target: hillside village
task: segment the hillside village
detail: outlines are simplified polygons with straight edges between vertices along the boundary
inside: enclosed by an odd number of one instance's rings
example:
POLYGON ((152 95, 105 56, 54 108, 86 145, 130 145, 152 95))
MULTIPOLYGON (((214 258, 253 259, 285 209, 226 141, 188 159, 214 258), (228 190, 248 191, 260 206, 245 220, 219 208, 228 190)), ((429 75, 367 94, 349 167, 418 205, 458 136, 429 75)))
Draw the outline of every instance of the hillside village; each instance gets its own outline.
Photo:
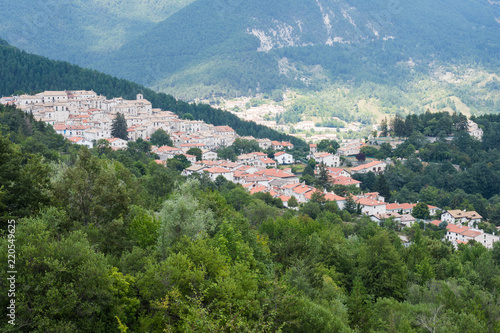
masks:
MULTIPOLYGON (((127 124, 129 141, 148 140, 154 132, 161 129, 169 134, 174 146, 152 147, 152 152, 160 156, 156 163, 166 165, 168 160, 182 154, 192 164, 181 173, 187 177, 193 173, 206 174, 214 181, 221 176, 227 180, 241 185, 251 193, 267 193, 274 198, 279 198, 285 207, 296 209, 296 204, 289 205, 289 201, 298 204, 307 203, 315 194, 323 197, 325 201, 335 201, 340 209, 345 209, 349 200, 353 202, 359 213, 368 215, 374 221, 380 224, 389 218, 403 227, 410 227, 418 220, 411 215, 417 203, 388 203, 378 192, 368 193, 345 197, 327 191, 321 192, 314 187, 299 181, 299 175, 293 173, 291 167, 278 169, 279 165, 291 165, 296 162, 290 152, 295 146, 289 142, 282 142, 238 136, 234 130, 228 126, 216 126, 197 120, 180 119, 172 112, 152 108, 152 104, 139 93, 135 101, 118 98, 109 99, 92 91, 75 90, 77 91, 47 91, 33 95, 25 95, 1 98, 0 103, 6 105, 12 104, 26 112, 32 113, 35 118, 53 126, 56 132, 76 144, 92 148, 98 140, 106 139, 112 149, 125 149, 128 141, 110 136, 112 123, 118 113, 124 114, 127 124), (256 141, 261 149, 275 151, 273 160, 264 152, 256 152, 238 155, 237 161, 219 160, 216 150, 221 147, 231 146, 237 138, 256 141), (199 148, 202 153, 201 161, 186 152, 192 148, 199 148)), ((329 182, 333 185, 360 187, 361 182, 353 178, 352 174, 372 172, 376 174, 384 173, 388 162, 374 160, 351 167, 343 167, 341 157, 357 155, 365 144, 358 141, 351 141, 343 144, 335 154, 318 151, 316 144, 309 144, 310 153, 306 158, 315 160, 317 164, 323 164, 327 171, 329 182)), ((473 240, 481 242, 486 248, 491 248, 500 238, 477 229, 477 224, 483 220, 477 212, 444 211, 439 219, 425 222, 444 227, 443 222, 448 224, 445 239, 450 240, 455 246, 473 240)), ((468 133, 481 140, 482 130, 469 120, 468 133)), ((430 215, 436 215, 441 211, 439 207, 429 206, 430 215)))

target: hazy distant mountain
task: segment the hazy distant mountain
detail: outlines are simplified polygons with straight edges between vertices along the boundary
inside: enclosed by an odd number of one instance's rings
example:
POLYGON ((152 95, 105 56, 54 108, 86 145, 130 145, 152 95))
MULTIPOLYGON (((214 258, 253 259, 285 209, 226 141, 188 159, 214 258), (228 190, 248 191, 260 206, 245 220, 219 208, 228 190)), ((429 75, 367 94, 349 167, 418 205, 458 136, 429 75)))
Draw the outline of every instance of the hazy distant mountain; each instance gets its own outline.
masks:
POLYGON ((281 0, 269 1, 257 0, 131 1, 84 1, 70 0, 48 4, 25 0, 17 2, 0 15, 0 34, 12 44, 49 57, 68 60, 91 67, 187 98, 208 96, 214 93, 231 94, 244 94, 271 90, 285 86, 307 87, 319 90, 324 82, 339 79, 350 81, 396 82, 415 72, 425 72, 429 63, 436 62, 457 63, 479 63, 497 72, 500 58, 500 4, 487 0, 423 0, 410 2, 371 0, 281 0), (21 27, 29 15, 34 15, 39 23, 21 27), (412 72, 400 64, 410 63, 412 72))
POLYGON ((50 0, 46 1, 20 0, 10 2, 5 4, 0 9, 0 35, 6 38, 8 42, 27 51, 50 57, 54 59, 67 60, 82 63, 115 51, 125 43, 141 34, 194 0, 71 0, 50 0))

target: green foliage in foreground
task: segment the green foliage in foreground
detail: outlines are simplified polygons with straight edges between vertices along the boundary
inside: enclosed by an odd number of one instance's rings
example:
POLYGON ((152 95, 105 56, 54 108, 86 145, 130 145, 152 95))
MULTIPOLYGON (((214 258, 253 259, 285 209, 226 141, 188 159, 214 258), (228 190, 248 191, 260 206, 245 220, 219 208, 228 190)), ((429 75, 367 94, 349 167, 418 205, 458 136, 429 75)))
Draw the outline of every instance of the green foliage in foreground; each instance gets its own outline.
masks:
MULTIPOLYGON (((338 209, 337 204, 324 202, 319 194, 297 211, 282 209, 280 202, 264 195, 251 195, 241 187, 220 177, 213 183, 205 174, 185 179, 176 171, 157 164, 135 144, 117 152, 105 147, 75 150, 64 145, 49 149, 55 160, 22 149, 29 137, 38 134, 39 128, 22 140, 2 122, 1 162, 22 159, 31 167, 28 178, 21 167, 17 172, 8 163, 2 176, 2 184, 16 184, 19 178, 25 186, 3 186, 0 198, 2 217, 16 218, 15 241, 7 235, 4 219, 0 231, 0 258, 7 263, 7 247, 16 244, 16 327, 1 321, 1 332, 222 332, 423 332, 434 331, 457 332, 497 332, 500 328, 500 245, 489 251, 478 242, 455 249, 450 243, 441 241, 443 230, 433 226, 422 228, 418 225, 405 232, 413 243, 405 248, 396 233, 369 220, 338 209), (33 202, 32 197, 38 189, 43 195, 33 202), (18 197, 16 205, 11 204, 13 191, 18 197)), ((57 137, 52 129, 46 127, 40 143, 45 145, 57 137)), ((1 119, 7 119, 18 111, 8 109, 1 119)), ((1 283, 0 293, 7 296, 8 284, 1 283)), ((0 307, 6 309, 9 299, 1 296, 0 307)), ((26 120, 20 118, 12 122, 14 129, 26 120)), ((6 270, 0 270, 0 281, 6 281, 6 270)))

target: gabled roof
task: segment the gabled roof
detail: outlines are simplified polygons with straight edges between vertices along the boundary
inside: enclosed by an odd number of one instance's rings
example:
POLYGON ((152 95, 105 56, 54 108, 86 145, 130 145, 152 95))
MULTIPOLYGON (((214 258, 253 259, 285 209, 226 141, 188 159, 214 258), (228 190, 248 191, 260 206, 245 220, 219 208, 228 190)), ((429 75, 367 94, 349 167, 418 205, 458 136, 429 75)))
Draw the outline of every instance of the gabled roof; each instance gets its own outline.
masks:
POLYGON ((318 190, 319 189, 315 189, 313 190, 312 190, 308 192, 305 193, 304 197, 308 199, 312 199, 311 198, 314 193, 324 193, 318 190))
POLYGON ((265 164, 276 164, 276 161, 273 160, 269 158, 261 158, 260 161, 265 164))
POLYGON ((447 211, 452 217, 457 218, 464 218, 464 217, 468 219, 481 219, 484 218, 475 211, 467 211, 465 212, 461 210, 449 210, 447 211))
POLYGON ((327 169, 329 174, 337 174, 337 175, 343 172, 347 172, 345 173, 351 174, 348 171, 342 168, 328 167, 327 169))
POLYGON ((387 203, 371 199, 363 198, 358 198, 356 201, 356 203, 358 203, 364 206, 379 206, 384 205, 387 203))
POLYGON ((180 152, 183 151, 179 148, 172 147, 168 146, 163 146, 159 148, 158 147, 157 152, 180 152))
POLYGON ((235 168, 239 166, 240 165, 239 163, 227 161, 227 162, 222 163, 221 166, 227 168, 235 168))
POLYGON ((249 174, 244 171, 239 170, 235 170, 237 171, 234 171, 234 177, 236 178, 243 177, 249 175, 249 174))
POLYGON ((261 176, 250 174, 240 177, 242 178, 247 182, 258 182, 265 181, 263 182, 269 181, 272 179, 270 178, 261 176))
POLYGON ((265 192, 267 189, 268 188, 262 185, 259 185, 254 187, 250 190, 251 195, 252 194, 260 192, 265 192))
POLYGON ((209 173, 230 173, 233 171, 224 168, 218 167, 213 167, 203 170, 206 171, 209 173))
POLYGON ((391 204, 387 204, 386 209, 389 210, 398 210, 396 211, 402 210, 413 209, 416 205, 417 204, 403 203, 402 204, 396 203, 389 203, 391 204))
POLYGON ((294 174, 288 173, 281 170, 272 168, 273 169, 267 169, 255 172, 258 174, 276 178, 291 178, 296 177, 294 174))
POLYGON ((415 219, 412 215, 406 214, 407 215, 402 215, 401 218, 401 222, 405 222, 416 221, 416 217, 415 219))
POLYGON ((82 140, 84 140, 84 138, 80 137, 72 137, 68 139, 70 141, 74 143, 78 142, 82 140))
POLYGON ((369 168, 373 167, 380 164, 385 164, 384 162, 375 160, 375 161, 370 162, 366 164, 360 165, 351 169, 351 171, 360 171, 369 168))
POLYGON ((325 199, 328 201, 346 201, 346 198, 335 194, 333 193, 328 193, 325 195, 325 199))
POLYGON ((350 177, 340 176, 332 179, 332 183, 334 184, 347 186, 349 185, 353 185, 360 184, 361 182, 350 177))
POLYGON ((185 170, 190 171, 196 172, 202 170, 206 168, 206 166, 198 164, 194 164, 192 165, 185 169, 185 170))
POLYGON ((453 233, 460 234, 468 230, 469 230, 469 228, 465 226, 461 227, 451 223, 447 225, 447 230, 453 233))
POLYGON ((460 233, 464 236, 474 238, 482 234, 483 232, 475 230, 470 230, 470 229, 460 233))
POLYGON ((227 126, 215 126, 214 129, 219 132, 234 132, 234 131, 231 127, 227 126))
POLYGON ((311 191, 313 188, 309 186, 305 185, 301 184, 303 185, 293 188, 293 192, 299 194, 304 193, 308 191, 311 191))
POLYGON ((254 167, 246 165, 239 165, 241 166, 237 167, 237 170, 242 171, 246 171, 254 167))
POLYGON ((329 153, 323 152, 318 152, 313 154, 313 156, 316 158, 325 158, 329 156, 334 156, 334 155, 329 153))
POLYGON ((299 183, 290 183, 292 184, 288 184, 282 187, 282 189, 292 189, 296 187, 302 185, 299 183))

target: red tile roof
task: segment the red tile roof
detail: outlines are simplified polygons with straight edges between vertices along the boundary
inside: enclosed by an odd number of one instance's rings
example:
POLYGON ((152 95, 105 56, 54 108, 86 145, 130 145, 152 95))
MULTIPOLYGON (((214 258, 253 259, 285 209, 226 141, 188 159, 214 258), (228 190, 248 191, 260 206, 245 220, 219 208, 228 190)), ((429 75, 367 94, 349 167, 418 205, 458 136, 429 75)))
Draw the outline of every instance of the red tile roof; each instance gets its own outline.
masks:
POLYGON ((391 204, 387 204, 386 209, 389 210, 402 210, 413 209, 416 205, 417 204, 401 203, 403 204, 395 203, 389 203, 391 204))
POLYGON ((302 186, 295 187, 293 190, 293 192, 299 194, 304 193, 313 189, 312 187, 305 185, 300 185, 302 186))
POLYGON ((265 192, 267 189, 267 187, 260 185, 261 186, 256 186, 251 189, 250 192, 252 194, 261 192, 265 192))
POLYGON ((234 131, 231 127, 227 126, 216 126, 213 128, 217 131, 222 132, 234 132, 234 131))
POLYGON ((282 195, 278 197, 283 201, 281 202, 288 202, 291 198, 290 196, 282 195))
POLYGON ((209 173, 231 173, 231 170, 225 169, 226 168, 216 167, 212 167, 204 170, 205 171, 207 171, 209 173))
POLYGON ((78 142, 84 139, 80 137, 72 137, 68 139, 70 141, 74 143, 78 142))
POLYGON ((380 164, 385 162, 374 160, 376 161, 369 162, 369 163, 358 166, 351 169, 353 171, 358 171, 366 169, 380 164))
POLYGON ((434 220, 431 222, 430 223, 436 226, 438 226, 443 222, 440 220, 434 220))
POLYGON ((178 148, 167 146, 163 146, 159 148, 158 147, 157 152, 176 152, 183 151, 179 148, 178 148))
POLYGON ((453 233, 460 234, 468 230, 469 230, 469 228, 464 226, 462 227, 461 227, 451 223, 447 225, 447 230, 453 233))
POLYGON ((464 236, 474 238, 482 234, 484 232, 473 230, 467 230, 461 233, 464 236))
POLYGON ((334 184, 347 186, 349 185, 353 185, 360 184, 361 182, 350 177, 340 176, 332 179, 332 183, 334 184))
POLYGON ((299 183, 290 183, 292 184, 288 184, 282 187, 282 189, 292 189, 296 187, 302 185, 299 183))
POLYGON ((288 173, 281 170, 272 168, 273 169, 268 169, 262 170, 255 172, 255 174, 264 175, 269 177, 280 178, 287 178, 296 177, 294 174, 288 173))
POLYGON ((346 199, 345 197, 339 196, 333 193, 328 193, 325 195, 325 199, 328 201, 345 201, 346 199))
POLYGON ((356 200, 356 203, 358 203, 364 206, 377 206, 386 205, 386 203, 384 202, 379 201, 371 199, 364 198, 360 198, 356 200))

